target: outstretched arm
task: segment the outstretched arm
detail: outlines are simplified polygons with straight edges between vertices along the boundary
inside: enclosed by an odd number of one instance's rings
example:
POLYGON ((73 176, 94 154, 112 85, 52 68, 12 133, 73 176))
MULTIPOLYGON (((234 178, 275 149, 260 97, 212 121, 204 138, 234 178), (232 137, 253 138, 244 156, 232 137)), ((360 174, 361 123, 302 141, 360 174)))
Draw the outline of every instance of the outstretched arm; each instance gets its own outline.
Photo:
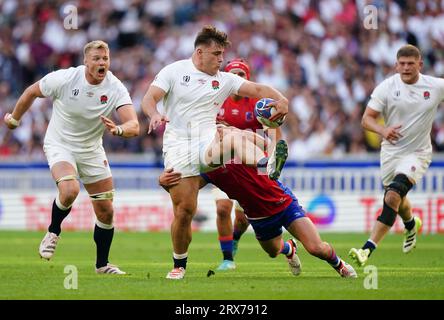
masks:
POLYGON ((27 88, 19 98, 12 112, 13 113, 6 113, 4 117, 4 121, 9 129, 14 129, 18 126, 23 115, 31 106, 35 99, 39 97, 43 98, 44 96, 41 91, 39 86, 39 82, 37 82, 27 88))

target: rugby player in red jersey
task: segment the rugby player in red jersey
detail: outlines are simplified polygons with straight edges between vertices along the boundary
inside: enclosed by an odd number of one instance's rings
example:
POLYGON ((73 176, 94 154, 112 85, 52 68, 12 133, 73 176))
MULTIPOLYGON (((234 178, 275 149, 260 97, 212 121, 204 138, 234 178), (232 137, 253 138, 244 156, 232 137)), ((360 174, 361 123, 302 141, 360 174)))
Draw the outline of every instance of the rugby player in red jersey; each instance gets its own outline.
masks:
MULTIPOLYGON (((200 188, 209 183, 215 185, 227 194, 229 198, 237 200, 243 209, 246 217, 253 228, 257 239, 264 250, 273 258, 283 253, 286 257, 291 271, 296 276, 301 272, 301 264, 297 254, 297 245, 295 239, 290 239, 284 242, 282 238, 282 227, 286 228, 289 233, 301 242, 304 247, 310 254, 328 262, 342 277, 351 278, 357 278, 354 268, 337 256, 332 246, 326 242, 322 241, 316 227, 309 218, 305 216, 305 212, 294 195, 289 188, 285 186, 279 181, 273 181, 264 175, 257 175, 257 169, 240 164, 235 164, 235 159, 215 170, 201 175, 200 188)), ((159 178, 159 182, 166 190, 180 181, 181 174, 170 168, 164 171, 159 178)))
MULTIPOLYGON (((217 270, 222 271, 235 269, 234 256, 237 251, 239 241, 242 235, 247 229, 249 225, 248 221, 243 213, 243 209, 238 202, 229 199, 227 195, 215 186, 212 191, 216 204, 217 217, 216 221, 220 246, 223 256, 223 262, 218 266, 217 270), (235 219, 233 224, 230 215, 234 204, 235 210, 235 219)), ((255 131, 264 130, 270 135, 270 142, 272 143, 282 138, 280 128, 272 129, 264 128, 257 119, 254 112, 255 105, 258 99, 254 98, 243 97, 238 95, 230 95, 224 102, 217 117, 217 123, 239 128, 238 129, 255 131)), ((231 72, 250 81, 250 68, 246 61, 239 58, 237 58, 228 62, 224 69, 225 72, 231 72)))

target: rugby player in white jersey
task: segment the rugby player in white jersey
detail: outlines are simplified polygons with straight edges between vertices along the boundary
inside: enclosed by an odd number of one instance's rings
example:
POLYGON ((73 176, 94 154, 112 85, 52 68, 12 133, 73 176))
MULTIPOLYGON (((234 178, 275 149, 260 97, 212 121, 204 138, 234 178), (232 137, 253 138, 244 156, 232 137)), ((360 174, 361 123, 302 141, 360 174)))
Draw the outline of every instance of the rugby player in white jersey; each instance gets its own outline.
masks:
POLYGON ((173 205, 174 216, 171 228, 174 266, 173 270, 167 274, 167 279, 182 279, 185 274, 189 246, 192 237, 191 222, 196 210, 200 173, 213 169, 232 157, 232 153, 241 159, 242 163, 253 166, 266 167, 269 177, 277 180, 287 155, 287 146, 283 140, 277 143, 274 152, 270 152, 270 161, 265 157, 263 148, 256 146, 249 135, 241 130, 226 130, 217 136, 216 117, 219 110, 226 98, 233 94, 249 97, 261 98, 268 97, 274 99, 277 111, 271 119, 275 120, 288 114, 288 100, 278 91, 268 86, 248 81, 234 74, 219 71, 223 60, 224 50, 229 44, 226 34, 211 26, 206 26, 200 31, 195 40, 193 53, 191 59, 181 60, 168 65, 161 70, 151 84, 142 102, 142 109, 150 119, 149 132, 157 128, 162 122, 167 121, 163 142, 164 162, 165 168, 171 168, 183 175, 179 183, 169 190, 173 205), (158 112, 156 105, 162 98, 166 114, 162 115, 158 112))
POLYGON ((423 64, 419 49, 412 45, 405 45, 398 50, 397 55, 396 69, 397 73, 385 80, 374 89, 362 119, 363 127, 382 136, 383 140, 381 146, 381 176, 385 190, 382 213, 377 219, 368 240, 361 249, 352 248, 349 253, 359 266, 363 266, 377 246, 393 225, 398 214, 402 219, 405 225, 404 238, 402 249, 404 253, 409 253, 416 245, 416 235, 422 223, 419 217, 412 216, 411 205, 407 197, 407 193, 423 176, 431 163, 432 155, 432 148, 430 134, 438 106, 444 99, 444 79, 424 75, 419 72, 423 64), (377 120, 381 113, 386 125, 380 125, 377 120))
POLYGON ((62 220, 68 215, 80 189, 78 178, 82 182, 92 201, 93 208, 97 218, 94 231, 94 238, 97 248, 96 273, 125 274, 121 269, 109 263, 108 258, 114 232, 113 221, 113 204, 114 189, 110 167, 102 143, 102 138, 105 128, 114 135, 130 138, 139 135, 139 125, 136 113, 127 89, 109 70, 110 62, 109 48, 105 42, 97 40, 86 44, 84 48, 84 65, 56 71, 48 74, 39 81, 27 88, 18 100, 12 113, 5 114, 4 121, 11 130, 18 126, 23 115, 31 106, 36 97, 50 97, 53 101, 52 116, 48 126, 44 141, 44 150, 54 180, 58 189, 58 194, 53 202, 51 224, 39 247, 39 253, 41 257, 48 260, 52 258, 60 237, 62 220), (109 118, 115 109, 122 123, 118 126, 109 118))

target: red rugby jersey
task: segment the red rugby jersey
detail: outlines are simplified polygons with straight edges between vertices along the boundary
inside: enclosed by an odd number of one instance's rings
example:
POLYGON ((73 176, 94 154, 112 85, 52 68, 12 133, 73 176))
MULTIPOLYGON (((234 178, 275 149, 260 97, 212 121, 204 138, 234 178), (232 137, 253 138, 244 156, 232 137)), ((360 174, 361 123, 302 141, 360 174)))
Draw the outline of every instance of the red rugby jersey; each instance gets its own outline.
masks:
POLYGON ((282 211, 290 205, 294 198, 292 192, 278 181, 270 180, 267 175, 259 175, 256 168, 240 164, 233 164, 232 162, 215 170, 201 175, 206 181, 215 185, 227 194, 229 198, 237 200, 247 216, 253 219, 269 217, 282 211))
POLYGON ((255 104, 259 99, 244 97, 238 101, 234 101, 230 96, 225 101, 220 110, 217 116, 217 122, 223 122, 229 125, 243 130, 250 129, 254 131, 258 129, 262 129, 262 125, 258 122, 254 114, 254 110, 255 104))

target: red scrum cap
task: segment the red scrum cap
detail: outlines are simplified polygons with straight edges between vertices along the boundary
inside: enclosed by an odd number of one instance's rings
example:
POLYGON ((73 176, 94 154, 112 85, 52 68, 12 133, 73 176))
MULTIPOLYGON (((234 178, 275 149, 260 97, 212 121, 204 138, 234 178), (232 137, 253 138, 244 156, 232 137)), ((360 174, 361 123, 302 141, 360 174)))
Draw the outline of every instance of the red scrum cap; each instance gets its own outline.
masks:
POLYGON ((250 79, 250 69, 248 65, 243 59, 237 58, 236 59, 229 61, 225 67, 224 71, 229 72, 238 71, 242 71, 245 73, 247 81, 248 80, 250 79))

